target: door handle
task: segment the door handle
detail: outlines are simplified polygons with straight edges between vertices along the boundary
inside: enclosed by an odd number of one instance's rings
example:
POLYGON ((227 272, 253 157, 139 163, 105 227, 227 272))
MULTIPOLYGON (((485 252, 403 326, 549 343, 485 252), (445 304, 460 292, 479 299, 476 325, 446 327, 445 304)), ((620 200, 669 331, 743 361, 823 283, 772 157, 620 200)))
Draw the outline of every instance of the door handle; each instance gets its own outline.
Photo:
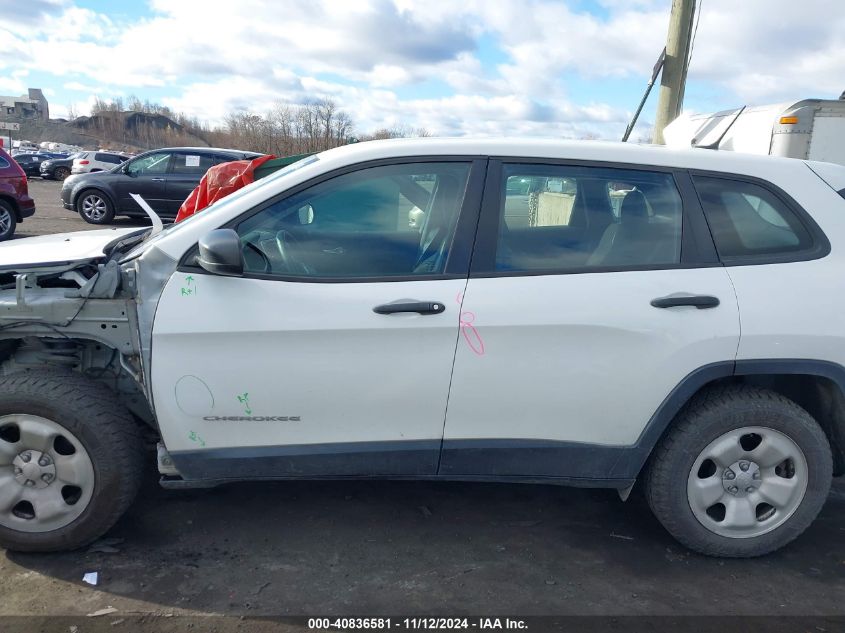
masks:
POLYGON ((654 299, 650 302, 651 306, 658 308, 667 308, 685 306, 692 306, 698 309, 705 309, 714 308, 720 305, 720 301, 717 297, 706 295, 682 295, 678 296, 670 296, 654 299))
POLYGON ((422 314, 437 314, 445 312, 445 304, 438 302, 404 302, 400 303, 393 303, 377 306, 372 310, 378 314, 388 314, 408 312, 422 314))
POLYGON ((164 178, 158 177, 154 177, 150 179, 152 183, 153 182, 164 182, 165 180, 164 178))

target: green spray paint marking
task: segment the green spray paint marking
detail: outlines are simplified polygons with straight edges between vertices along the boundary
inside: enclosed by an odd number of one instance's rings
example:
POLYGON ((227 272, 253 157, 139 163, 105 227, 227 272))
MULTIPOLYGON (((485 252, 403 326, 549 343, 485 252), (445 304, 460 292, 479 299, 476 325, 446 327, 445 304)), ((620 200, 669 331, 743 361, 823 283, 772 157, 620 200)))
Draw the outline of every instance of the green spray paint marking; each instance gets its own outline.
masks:
POLYGON ((237 398, 240 403, 244 405, 246 415, 251 415, 252 411, 249 403, 248 392, 244 392, 242 395, 238 395, 237 398))
POLYGON ((189 435, 188 433, 188 438, 192 441, 199 443, 200 447, 205 447, 206 445, 205 441, 195 432, 194 431, 190 431, 189 435))
POLYGON ((186 286, 182 287, 180 292, 181 296, 195 296, 197 293, 197 288, 194 277, 190 275, 187 275, 184 280, 186 286))

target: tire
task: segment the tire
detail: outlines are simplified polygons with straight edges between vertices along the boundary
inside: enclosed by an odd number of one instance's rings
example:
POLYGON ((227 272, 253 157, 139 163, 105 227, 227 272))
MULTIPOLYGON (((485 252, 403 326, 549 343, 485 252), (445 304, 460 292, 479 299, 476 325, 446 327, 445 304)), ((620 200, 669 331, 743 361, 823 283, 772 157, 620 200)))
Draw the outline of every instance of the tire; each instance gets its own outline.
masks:
POLYGON ((10 204, 4 201, 0 200, 0 241, 9 240, 13 235, 16 228, 16 213, 10 204))
POLYGON ((16 551, 39 552, 75 549, 94 541, 109 530, 130 505, 139 488, 143 456, 140 428, 107 387, 72 372, 26 371, 0 378, 0 546, 16 551))
POLYGON ((60 181, 64 181, 70 174, 70 169, 66 167, 58 167, 53 170, 52 177, 53 178, 60 181))
POLYGON ((106 194, 99 190, 93 189, 89 189, 80 193, 76 201, 76 210, 86 222, 99 225, 108 224, 113 220, 115 214, 113 204, 106 194))
POLYGON ((797 538, 815 519, 828 496, 832 475, 832 453, 827 437, 816 421, 796 403, 772 391, 741 385, 709 389, 697 396, 683 409, 652 455, 645 478, 645 495, 655 516, 676 539, 689 548, 706 555, 737 558, 759 556, 775 551, 797 538))

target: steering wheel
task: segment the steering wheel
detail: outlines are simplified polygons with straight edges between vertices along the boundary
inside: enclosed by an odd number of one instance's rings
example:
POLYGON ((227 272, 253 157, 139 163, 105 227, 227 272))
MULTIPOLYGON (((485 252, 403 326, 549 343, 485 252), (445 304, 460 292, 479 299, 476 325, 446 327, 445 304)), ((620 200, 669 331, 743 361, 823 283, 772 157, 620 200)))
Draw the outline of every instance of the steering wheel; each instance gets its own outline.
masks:
POLYGON ((247 264, 249 269, 254 272, 267 273, 272 272, 272 266, 269 258, 256 244, 246 241, 243 245, 243 251, 244 259, 247 264), (257 269, 255 256, 257 255, 260 261, 260 268, 257 269))
POLYGON ((281 261, 289 272, 295 272, 294 267, 302 268, 302 264, 295 263, 289 253, 290 249, 296 250, 299 244, 299 240, 294 237, 292 233, 284 229, 277 231, 275 238, 277 252, 281 261))
POLYGON ((294 260, 290 253, 291 247, 295 251, 299 244, 299 240, 288 231, 283 229, 275 233, 268 231, 260 230, 252 231, 242 237, 242 248, 247 269, 253 272, 268 274, 281 273, 296 273, 315 274, 314 270, 305 264, 294 260))

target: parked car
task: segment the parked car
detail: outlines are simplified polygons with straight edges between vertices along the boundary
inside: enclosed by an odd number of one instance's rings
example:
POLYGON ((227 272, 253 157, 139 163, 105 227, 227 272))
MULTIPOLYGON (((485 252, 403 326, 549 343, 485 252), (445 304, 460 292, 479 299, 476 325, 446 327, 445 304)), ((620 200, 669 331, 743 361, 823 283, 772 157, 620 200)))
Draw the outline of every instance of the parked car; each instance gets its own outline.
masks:
POLYGON ((63 158, 53 158, 42 161, 39 167, 41 177, 45 179, 53 179, 62 181, 70 175, 74 159, 78 157, 83 152, 79 152, 63 158))
POLYGON ((182 203, 196 186, 204 174, 212 165, 229 161, 256 158, 258 153, 214 148, 165 148, 141 154, 106 173, 69 178, 62 184, 61 197, 65 209, 77 211, 85 221, 94 224, 109 224, 116 215, 146 217, 145 213, 129 195, 133 193, 141 195, 163 219, 174 219, 182 203))
POLYGON ((71 174, 81 174, 108 171, 130 158, 126 154, 99 151, 82 152, 72 161, 71 174))
POLYGON ((14 156, 14 160, 19 165, 26 175, 28 177, 40 176, 40 166, 43 161, 52 159, 49 155, 41 153, 25 153, 14 156))
POLYGON ((22 222, 25 217, 32 216, 35 212, 35 202, 28 194, 28 188, 27 177, 20 165, 4 150, 0 147, 0 241, 8 240, 13 236, 17 223, 22 222))
MULTIPOLYGON (((845 266, 845 167, 789 159, 593 142, 420 139, 353 144, 303 159, 226 197, 185 221, 166 228, 106 230, 30 238, 0 247, 0 319, 17 327, 0 327, 0 463, 7 473, 0 494, 0 545, 11 549, 37 551, 80 547, 100 537, 130 505, 143 471, 142 437, 156 437, 162 486, 184 488, 241 480, 362 477, 527 482, 609 487, 625 498, 638 481, 659 521, 684 545, 709 555, 744 557, 769 553, 798 537, 812 522, 827 498, 832 476, 845 473, 845 299, 834 290, 845 266), (512 198, 530 210, 513 228, 507 221, 512 198), (409 227, 408 208, 423 209, 422 227, 409 227), (615 215, 610 196, 624 197, 615 215)), ((146 168, 174 158, 165 151, 138 158, 146 168)))

